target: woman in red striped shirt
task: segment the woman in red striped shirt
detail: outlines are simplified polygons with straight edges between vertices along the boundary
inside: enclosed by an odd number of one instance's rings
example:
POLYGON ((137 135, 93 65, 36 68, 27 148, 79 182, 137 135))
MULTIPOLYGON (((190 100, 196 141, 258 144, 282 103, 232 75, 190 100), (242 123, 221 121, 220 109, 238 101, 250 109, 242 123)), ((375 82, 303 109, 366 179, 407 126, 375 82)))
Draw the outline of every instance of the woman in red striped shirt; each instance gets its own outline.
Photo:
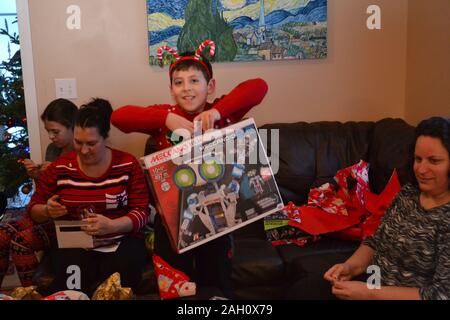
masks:
POLYGON ((41 176, 28 208, 29 214, 36 223, 48 225, 47 229, 54 228, 53 219, 80 219, 80 209, 91 206, 94 210, 85 220, 89 223, 83 230, 94 237, 94 250, 76 249, 59 249, 54 239, 51 247, 51 254, 56 277, 49 291, 56 291, 70 289, 80 290, 91 295, 97 286, 114 272, 120 272, 123 286, 136 288, 141 279, 142 269, 148 256, 141 232, 148 219, 148 190, 142 170, 137 160, 130 154, 106 147, 106 141, 110 127, 111 106, 108 101, 101 99, 94 99, 89 103, 81 107, 77 115, 74 131, 74 145, 75 151, 67 153, 51 164, 41 176), (73 275, 68 271, 72 265, 80 268, 80 287, 76 288, 77 281, 68 289, 68 278, 73 275))

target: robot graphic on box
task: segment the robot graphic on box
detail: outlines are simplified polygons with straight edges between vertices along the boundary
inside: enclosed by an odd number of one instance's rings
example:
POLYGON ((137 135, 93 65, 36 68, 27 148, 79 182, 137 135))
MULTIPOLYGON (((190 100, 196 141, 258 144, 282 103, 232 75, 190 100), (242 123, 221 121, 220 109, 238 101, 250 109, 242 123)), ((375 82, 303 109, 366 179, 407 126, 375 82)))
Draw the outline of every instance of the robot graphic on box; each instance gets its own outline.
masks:
POLYGON ((208 161, 199 165, 193 164, 180 165, 174 172, 174 180, 177 187, 185 193, 188 194, 186 198, 186 209, 184 212, 179 232, 192 237, 194 241, 198 240, 198 235, 192 233, 193 231, 191 226, 196 216, 207 230, 205 237, 213 235, 227 228, 232 227, 241 222, 240 219, 236 220, 236 208, 239 195, 240 186, 239 181, 244 172, 244 166, 239 164, 232 165, 231 176, 231 180, 227 185, 226 183, 220 184, 221 180, 224 180, 225 166, 214 161, 208 161), (193 187, 201 187, 201 191, 194 192, 193 187))

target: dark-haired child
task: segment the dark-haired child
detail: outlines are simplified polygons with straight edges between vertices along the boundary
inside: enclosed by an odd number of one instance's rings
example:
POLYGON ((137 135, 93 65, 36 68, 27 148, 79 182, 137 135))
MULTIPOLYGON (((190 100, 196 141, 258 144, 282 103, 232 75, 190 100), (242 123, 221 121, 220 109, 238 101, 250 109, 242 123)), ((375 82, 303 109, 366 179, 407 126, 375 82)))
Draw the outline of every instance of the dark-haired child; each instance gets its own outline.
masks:
POLYGON ((55 160, 62 154, 73 150, 73 130, 75 118, 77 111, 77 106, 69 100, 60 98, 50 102, 42 114, 41 117, 50 140, 52 141, 48 146, 46 150, 45 161, 39 165, 30 159, 25 159, 23 162, 29 176, 34 179, 38 178, 41 172, 45 170, 51 162, 55 160))

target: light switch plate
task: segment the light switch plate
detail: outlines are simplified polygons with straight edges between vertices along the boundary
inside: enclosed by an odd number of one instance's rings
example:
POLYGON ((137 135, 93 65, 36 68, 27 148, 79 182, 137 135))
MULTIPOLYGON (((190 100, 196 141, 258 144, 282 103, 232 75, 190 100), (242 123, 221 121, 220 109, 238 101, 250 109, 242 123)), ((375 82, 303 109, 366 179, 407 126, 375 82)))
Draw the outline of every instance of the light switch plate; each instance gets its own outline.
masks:
POLYGON ((55 79, 56 97, 59 98, 72 99, 76 99, 77 97, 77 86, 76 79, 72 78, 67 78, 69 79, 55 79))

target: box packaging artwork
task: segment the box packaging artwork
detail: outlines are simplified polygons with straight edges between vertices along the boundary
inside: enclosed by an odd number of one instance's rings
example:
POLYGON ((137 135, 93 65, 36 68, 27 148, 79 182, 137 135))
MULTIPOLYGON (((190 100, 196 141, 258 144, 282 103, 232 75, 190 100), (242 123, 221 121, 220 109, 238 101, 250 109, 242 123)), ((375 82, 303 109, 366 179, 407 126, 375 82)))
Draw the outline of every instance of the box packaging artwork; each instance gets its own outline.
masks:
POLYGON ((145 167, 157 203, 158 211, 167 230, 173 247, 178 253, 182 253, 262 218, 283 208, 282 200, 269 162, 253 119, 248 119, 228 127, 203 134, 182 142, 175 146, 146 156, 141 159, 145 167))

